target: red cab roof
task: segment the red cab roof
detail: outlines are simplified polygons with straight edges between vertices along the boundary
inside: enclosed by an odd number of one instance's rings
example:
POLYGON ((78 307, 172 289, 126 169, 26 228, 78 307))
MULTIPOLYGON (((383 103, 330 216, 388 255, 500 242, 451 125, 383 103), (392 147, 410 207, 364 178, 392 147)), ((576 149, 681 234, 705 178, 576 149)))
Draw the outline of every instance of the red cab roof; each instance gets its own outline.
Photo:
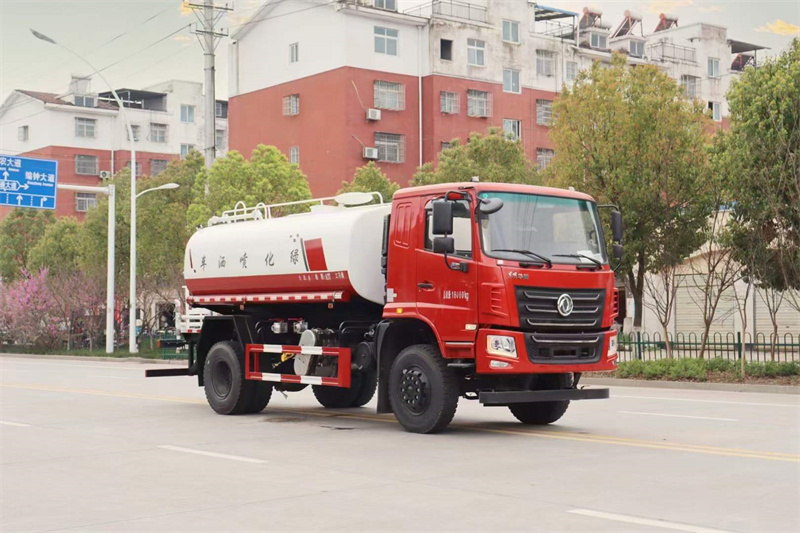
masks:
POLYGON ((468 189, 475 189, 478 193, 487 191, 496 192, 509 192, 560 197, 594 201, 592 197, 584 193, 566 189, 518 184, 480 182, 462 182, 456 183, 435 184, 401 189, 396 192, 392 198, 396 199, 409 197, 424 196, 435 194, 443 194, 449 190, 468 189))

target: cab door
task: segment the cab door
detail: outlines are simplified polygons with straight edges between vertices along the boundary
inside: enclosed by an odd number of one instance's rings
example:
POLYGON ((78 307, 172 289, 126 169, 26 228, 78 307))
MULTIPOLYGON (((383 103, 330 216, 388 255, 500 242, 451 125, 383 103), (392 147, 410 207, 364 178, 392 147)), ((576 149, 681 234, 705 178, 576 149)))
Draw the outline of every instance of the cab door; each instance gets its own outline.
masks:
POLYGON ((454 207, 453 235, 456 253, 447 255, 447 263, 443 254, 433 252, 432 215, 431 201, 442 197, 431 196, 423 199, 424 224, 418 224, 418 241, 421 245, 416 251, 417 313, 433 323, 442 340, 456 342, 474 341, 476 332, 478 301, 477 280, 477 265, 474 260, 475 228, 470 203, 465 200, 458 201, 454 207), (465 271, 452 269, 446 264, 465 264, 465 271))

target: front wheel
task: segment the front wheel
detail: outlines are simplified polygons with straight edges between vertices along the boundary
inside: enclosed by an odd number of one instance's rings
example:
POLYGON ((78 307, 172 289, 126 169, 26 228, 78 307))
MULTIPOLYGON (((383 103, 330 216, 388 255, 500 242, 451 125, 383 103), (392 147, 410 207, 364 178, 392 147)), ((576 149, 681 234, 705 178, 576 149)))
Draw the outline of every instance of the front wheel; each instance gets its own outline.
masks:
POLYGON ((452 420, 456 411, 459 397, 459 390, 457 378, 440 354, 438 348, 432 345, 420 344, 407 347, 397 357, 391 367, 389 378, 389 393, 391 405, 396 418, 407 431, 415 433, 436 433, 447 427, 452 420))
MULTIPOLYGON (((566 412, 570 402, 566 401, 536 402, 515 404, 509 405, 509 409, 513 416, 524 424, 533 425, 545 425, 555 422, 561 418, 566 412)), ((565 389, 570 387, 572 383, 572 379, 570 374, 544 374, 538 376, 535 388, 537 390, 544 390, 565 389)))

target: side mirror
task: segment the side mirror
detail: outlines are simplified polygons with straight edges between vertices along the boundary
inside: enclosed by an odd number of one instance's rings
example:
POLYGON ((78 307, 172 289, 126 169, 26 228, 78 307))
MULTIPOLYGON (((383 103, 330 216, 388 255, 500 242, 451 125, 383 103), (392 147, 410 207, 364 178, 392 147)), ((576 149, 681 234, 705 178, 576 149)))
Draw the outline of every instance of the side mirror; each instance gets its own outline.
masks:
POLYGON ((500 210, 503 206, 503 200, 496 198, 491 198, 487 199, 481 199, 479 206, 479 213, 487 215, 492 214, 500 210))
POLYGON ((435 235, 451 235, 453 232, 453 202, 442 200, 433 201, 432 208, 433 212, 432 221, 432 233, 435 235))
POLYGON ((433 252, 443 254, 453 254, 455 251, 454 241, 453 237, 443 237, 434 237, 433 242, 433 252))
POLYGON ((612 252, 613 256, 616 260, 621 262, 624 256, 624 248, 621 244, 615 243, 612 246, 612 252))
POLYGON ((611 222, 612 238, 612 242, 618 243, 622 244, 623 234, 623 229, 622 216, 620 212, 614 209, 611 213, 611 222))

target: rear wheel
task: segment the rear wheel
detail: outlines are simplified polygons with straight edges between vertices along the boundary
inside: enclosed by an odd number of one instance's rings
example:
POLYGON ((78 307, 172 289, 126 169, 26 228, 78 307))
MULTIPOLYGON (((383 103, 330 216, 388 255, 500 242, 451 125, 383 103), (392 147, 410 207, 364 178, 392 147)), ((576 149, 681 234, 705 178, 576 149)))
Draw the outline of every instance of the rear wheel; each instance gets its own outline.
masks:
MULTIPOLYGON (((529 425, 545 425, 555 422, 561 418, 566 412, 570 402, 566 401, 540 402, 522 403, 509 405, 509 409, 514 416, 521 422, 529 425)), ((571 374, 544 374, 538 376, 534 386, 535 390, 547 390, 564 389, 569 388, 572 384, 572 378, 571 374)))
POLYGON ((360 407, 369 402, 376 390, 377 382, 375 372, 353 372, 351 376, 351 386, 348 388, 325 386, 312 386, 313 393, 318 401, 323 407, 330 408, 339 408, 360 407))
POLYGON ((244 413, 257 406, 253 399, 256 394, 255 383, 244 379, 244 371, 242 363, 241 349, 238 344, 228 341, 224 341, 213 344, 206 357, 204 368, 204 387, 207 400, 210 406, 219 414, 230 415, 244 413))
POLYGON ((459 393, 457 378, 440 354, 438 348, 432 345, 420 344, 407 347, 397 357, 391 367, 389 378, 389 395, 393 412, 400 423, 407 431, 417 433, 436 433, 447 427, 453 418, 457 408, 459 393))

